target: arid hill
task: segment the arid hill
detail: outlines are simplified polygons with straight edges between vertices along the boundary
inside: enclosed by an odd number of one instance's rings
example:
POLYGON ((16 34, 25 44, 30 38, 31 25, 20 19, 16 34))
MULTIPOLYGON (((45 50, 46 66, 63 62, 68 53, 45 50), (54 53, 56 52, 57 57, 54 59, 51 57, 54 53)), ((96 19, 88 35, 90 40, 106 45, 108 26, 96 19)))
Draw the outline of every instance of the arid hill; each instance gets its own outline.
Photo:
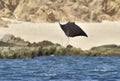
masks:
POLYGON ((120 0, 0 0, 0 17, 15 18, 18 20, 24 21, 37 22, 49 22, 66 21, 70 21, 87 22, 100 22, 104 20, 106 20, 115 21, 120 20, 120 0))

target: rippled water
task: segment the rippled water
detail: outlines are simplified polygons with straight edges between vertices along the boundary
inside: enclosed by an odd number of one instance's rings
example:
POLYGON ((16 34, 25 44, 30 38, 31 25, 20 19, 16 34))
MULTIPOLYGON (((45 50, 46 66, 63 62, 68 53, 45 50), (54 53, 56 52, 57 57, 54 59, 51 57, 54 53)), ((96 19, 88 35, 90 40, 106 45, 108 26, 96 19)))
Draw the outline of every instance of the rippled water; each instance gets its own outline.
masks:
POLYGON ((42 57, 31 59, 1 59, 0 62, 0 81, 120 81, 120 57, 77 57, 79 56, 73 57, 56 57, 48 56, 50 57, 45 56, 47 57, 42 57))

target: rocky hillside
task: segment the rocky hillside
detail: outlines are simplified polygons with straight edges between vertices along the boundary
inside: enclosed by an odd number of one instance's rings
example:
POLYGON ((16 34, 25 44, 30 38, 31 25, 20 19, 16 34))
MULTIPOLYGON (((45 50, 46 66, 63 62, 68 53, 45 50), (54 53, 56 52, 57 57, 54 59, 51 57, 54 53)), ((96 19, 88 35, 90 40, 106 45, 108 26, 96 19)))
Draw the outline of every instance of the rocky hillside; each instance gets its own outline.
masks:
POLYGON ((53 22, 62 21, 66 21, 70 20, 71 21, 88 22, 101 22, 103 20, 109 20, 113 21, 120 20, 120 0, 0 0, 0 17, 15 18, 18 20, 24 21, 37 22, 53 22))

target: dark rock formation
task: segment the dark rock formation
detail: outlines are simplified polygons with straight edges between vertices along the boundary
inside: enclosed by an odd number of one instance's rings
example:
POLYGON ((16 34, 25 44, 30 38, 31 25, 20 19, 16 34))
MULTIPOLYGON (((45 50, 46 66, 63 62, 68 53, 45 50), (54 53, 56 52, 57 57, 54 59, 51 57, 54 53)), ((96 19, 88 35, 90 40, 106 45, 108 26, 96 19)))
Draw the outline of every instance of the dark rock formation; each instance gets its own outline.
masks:
POLYGON ((64 55, 84 55, 85 53, 84 51, 79 48, 76 48, 70 45, 67 46, 67 48, 63 47, 59 44, 55 44, 49 41, 45 41, 47 40, 40 42, 36 43, 32 43, 25 41, 22 39, 18 37, 13 36, 15 35, 6 34, 0 41, 0 58, 33 58, 37 56, 46 56, 53 55, 53 54, 57 56, 64 55))
POLYGON ((19 58, 33 58, 37 56, 40 56, 39 48, 31 47, 20 47, 14 46, 16 47, 11 47, 7 46, 9 47, 0 47, 0 58, 12 58, 10 59, 19 58))
POLYGON ((8 58, 12 59, 19 58, 33 58, 39 56, 48 56, 52 55, 59 56, 120 56, 120 46, 114 45, 105 45, 97 47, 94 47, 89 50, 83 50, 79 48, 74 47, 70 45, 69 44, 66 48, 62 46, 59 44, 55 44, 49 41, 45 41, 47 40, 40 42, 36 43, 32 43, 25 41, 22 39, 18 37, 13 36, 13 35, 8 34, 6 35, 1 39, 0 44, 0 58, 8 58))
POLYGON ((97 47, 95 47, 91 48, 90 53, 90 55, 95 56, 120 56, 120 46, 114 45, 115 44, 111 45, 105 45, 97 47))
POLYGON ((45 40, 37 43, 36 42, 32 43, 29 43, 28 47, 29 46, 33 47, 37 47, 41 46, 42 47, 54 45, 52 42, 45 40))

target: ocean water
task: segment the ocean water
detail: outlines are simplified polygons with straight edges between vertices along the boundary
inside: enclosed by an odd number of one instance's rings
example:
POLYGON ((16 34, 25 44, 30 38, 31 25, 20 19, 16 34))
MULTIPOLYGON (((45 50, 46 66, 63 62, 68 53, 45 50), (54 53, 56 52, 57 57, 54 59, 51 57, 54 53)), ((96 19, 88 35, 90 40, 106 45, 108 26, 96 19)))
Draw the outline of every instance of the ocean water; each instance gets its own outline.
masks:
POLYGON ((69 56, 57 56, 59 57, 53 56, 46 56, 44 57, 39 57, 32 59, 0 59, 0 81, 120 81, 120 57, 112 57, 114 56, 108 57, 87 57, 73 56, 75 57, 69 56))

